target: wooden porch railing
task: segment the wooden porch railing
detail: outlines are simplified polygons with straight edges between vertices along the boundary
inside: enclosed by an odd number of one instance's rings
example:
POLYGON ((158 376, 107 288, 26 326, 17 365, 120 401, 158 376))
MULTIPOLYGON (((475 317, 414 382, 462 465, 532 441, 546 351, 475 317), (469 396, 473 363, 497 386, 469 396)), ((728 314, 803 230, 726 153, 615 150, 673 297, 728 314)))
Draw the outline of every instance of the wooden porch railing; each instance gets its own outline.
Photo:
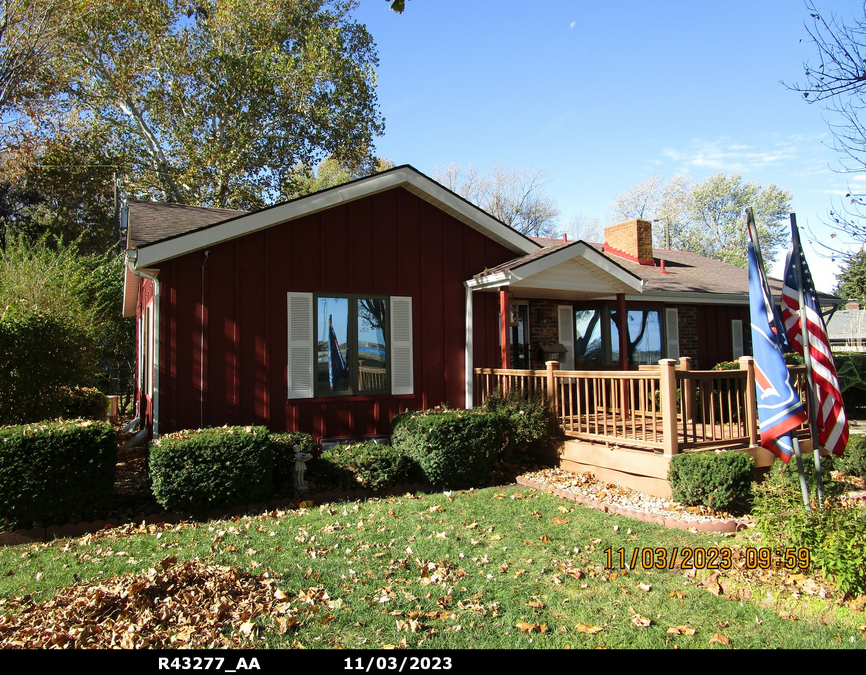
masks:
MULTIPOLYGON (((685 450, 748 447, 758 444, 758 427, 753 358, 740 357, 740 369, 725 371, 696 371, 691 369, 691 359, 683 357, 678 366, 673 359, 662 359, 658 366, 625 371, 596 370, 562 371, 556 361, 547 362, 545 370, 475 369, 475 399, 479 404, 496 389, 502 392, 519 391, 526 396, 541 396, 553 409, 563 432, 571 437, 659 451, 671 456, 685 450)), ((788 366, 805 403, 804 389, 805 375, 803 366, 788 366)))

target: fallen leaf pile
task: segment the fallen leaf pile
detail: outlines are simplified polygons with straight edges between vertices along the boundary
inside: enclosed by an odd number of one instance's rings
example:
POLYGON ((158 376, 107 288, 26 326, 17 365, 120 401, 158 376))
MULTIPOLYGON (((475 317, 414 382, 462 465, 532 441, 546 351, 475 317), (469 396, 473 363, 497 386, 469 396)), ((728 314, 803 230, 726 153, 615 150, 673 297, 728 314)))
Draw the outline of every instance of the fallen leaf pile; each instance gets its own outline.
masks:
MULTIPOLYGON (((256 618, 272 616, 282 632, 298 622, 298 611, 266 575, 255 576, 232 567, 209 566, 199 562, 177 563, 172 557, 163 561, 159 570, 151 569, 141 574, 128 574, 99 585, 77 585, 64 589, 51 600, 37 604, 29 596, 8 600, 0 607, 0 648, 133 648, 250 647, 256 639, 256 618)), ((308 600, 299 596, 302 609, 308 600)))

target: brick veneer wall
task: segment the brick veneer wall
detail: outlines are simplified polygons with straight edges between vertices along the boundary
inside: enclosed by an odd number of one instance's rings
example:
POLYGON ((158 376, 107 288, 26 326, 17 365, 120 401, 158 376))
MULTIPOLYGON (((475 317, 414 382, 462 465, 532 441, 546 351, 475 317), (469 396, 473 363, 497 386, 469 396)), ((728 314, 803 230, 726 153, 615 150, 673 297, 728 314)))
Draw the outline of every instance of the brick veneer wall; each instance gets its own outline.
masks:
POLYGON ((698 362, 699 350, 699 344, 697 320, 697 309, 695 306, 681 305, 677 305, 678 314, 679 346, 680 356, 687 356, 693 358, 692 367, 696 369, 701 366, 698 362))
POLYGON ((538 342, 558 342, 558 330, 557 305, 571 303, 548 300, 529 300, 529 315, 531 350, 531 357, 532 369, 544 369, 544 360, 538 361, 538 342))

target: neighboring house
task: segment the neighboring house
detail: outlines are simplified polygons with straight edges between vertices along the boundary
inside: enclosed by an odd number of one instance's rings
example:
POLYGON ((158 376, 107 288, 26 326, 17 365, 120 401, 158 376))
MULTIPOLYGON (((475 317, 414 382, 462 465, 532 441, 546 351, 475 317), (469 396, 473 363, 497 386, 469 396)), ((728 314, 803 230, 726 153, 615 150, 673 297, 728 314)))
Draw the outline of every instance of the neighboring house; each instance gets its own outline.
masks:
POLYGON ((827 330, 831 348, 835 352, 866 352, 866 310, 860 309, 859 303, 847 303, 844 309, 834 311, 827 324, 827 330))
POLYGON ((546 360, 558 357, 564 369, 633 366, 656 363, 659 358, 690 356, 702 369, 749 352, 748 271, 690 253, 652 250, 649 222, 635 220, 606 229, 604 245, 524 237, 408 165, 252 213, 134 201, 126 209, 128 241, 123 314, 138 318, 138 411, 155 435, 181 429, 230 424, 262 424, 274 429, 300 429, 318 438, 389 434, 389 420, 400 411, 439 405, 472 406, 474 368, 543 368, 546 360))

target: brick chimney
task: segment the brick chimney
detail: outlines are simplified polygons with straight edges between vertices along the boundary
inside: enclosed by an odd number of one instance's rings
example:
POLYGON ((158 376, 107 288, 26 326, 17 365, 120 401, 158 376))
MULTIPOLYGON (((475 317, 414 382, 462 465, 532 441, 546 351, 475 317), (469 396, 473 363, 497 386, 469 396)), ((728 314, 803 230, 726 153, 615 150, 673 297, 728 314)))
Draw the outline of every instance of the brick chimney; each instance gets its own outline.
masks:
POLYGON ((849 301, 845 306, 846 311, 847 310, 860 310, 860 303, 857 301, 849 301))
POLYGON ((654 266, 651 223, 645 220, 636 219, 605 228, 604 233, 604 252, 645 265, 654 266))

